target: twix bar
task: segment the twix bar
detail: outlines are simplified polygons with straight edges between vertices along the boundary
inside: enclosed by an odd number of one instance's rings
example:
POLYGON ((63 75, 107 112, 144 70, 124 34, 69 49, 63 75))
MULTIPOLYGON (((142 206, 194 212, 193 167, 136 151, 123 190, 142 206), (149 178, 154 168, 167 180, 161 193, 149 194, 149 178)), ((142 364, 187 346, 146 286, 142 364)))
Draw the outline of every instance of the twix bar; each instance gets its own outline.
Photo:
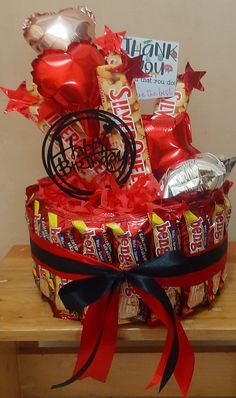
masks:
POLYGON ((151 168, 147 148, 146 139, 141 117, 140 107, 137 96, 136 88, 134 84, 131 87, 124 73, 117 73, 113 71, 117 64, 109 64, 97 67, 97 74, 102 102, 103 109, 119 117, 122 121, 126 123, 132 133, 136 143, 136 157, 134 166, 130 178, 129 182, 131 185, 144 175, 151 172, 151 168))

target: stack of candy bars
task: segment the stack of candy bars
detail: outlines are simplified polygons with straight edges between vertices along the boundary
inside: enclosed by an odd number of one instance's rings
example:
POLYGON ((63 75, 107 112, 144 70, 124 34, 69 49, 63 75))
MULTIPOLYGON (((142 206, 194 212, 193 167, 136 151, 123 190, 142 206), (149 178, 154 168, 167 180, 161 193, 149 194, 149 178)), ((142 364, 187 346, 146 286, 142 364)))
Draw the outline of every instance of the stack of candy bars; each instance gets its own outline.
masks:
MULTIPOLYGON (((181 250, 187 255, 196 254, 222 241, 227 233, 231 210, 230 202, 228 197, 229 183, 225 182, 222 188, 206 193, 192 193, 174 200, 170 199, 158 203, 155 210, 148 213, 104 213, 98 209, 91 215, 92 207, 88 207, 91 212, 79 212, 75 210, 73 204, 68 204, 68 209, 60 205, 66 199, 66 195, 55 189, 58 201, 54 203, 47 201, 52 183, 46 177, 36 185, 27 188, 26 216, 29 227, 42 239, 48 240, 54 245, 58 245, 66 249, 107 263, 111 263, 123 269, 129 269, 163 254, 169 251, 181 250)), ((204 283, 186 288, 178 287, 164 287, 166 292, 177 315, 182 317, 191 312, 199 306, 210 305, 222 289, 226 276, 226 267, 204 283)), ((75 313, 70 313, 63 304, 58 293, 61 287, 69 282, 51 273, 38 264, 34 262, 33 271, 36 282, 45 298, 50 300, 55 316, 68 319, 83 319, 84 314, 82 310, 75 313)), ((134 288, 125 282, 122 287, 119 310, 119 323, 139 321, 147 321, 151 326, 158 321, 136 293, 134 288)))
MULTIPOLYGON (((175 96, 168 98, 157 98, 153 115, 141 115, 140 107, 134 79, 148 77, 141 69, 141 56, 131 59, 121 46, 125 32, 114 33, 107 26, 102 37, 95 39, 95 20, 92 12, 85 7, 63 9, 57 13, 32 14, 24 24, 24 36, 33 49, 40 53, 33 63, 33 83, 23 82, 16 91, 0 87, 11 98, 6 111, 16 110, 32 121, 46 134, 59 119, 73 112, 99 108, 116 116, 127 125, 135 141, 136 153, 128 181, 120 187, 112 180, 108 170, 103 170, 105 182, 98 178, 101 171, 92 166, 78 175, 78 186, 83 176, 83 187, 89 188, 97 180, 88 198, 72 198, 64 192, 47 177, 26 189, 26 212, 29 229, 40 238, 65 249, 127 270, 170 251, 182 250, 187 256, 199 253, 219 243, 226 237, 231 208, 228 193, 230 185, 227 178, 235 160, 216 157, 202 153, 191 144, 192 138, 190 121, 187 110, 190 94, 194 88, 204 91, 200 80, 205 72, 195 72, 188 62, 184 73, 177 76, 175 96), (209 167, 200 167, 201 160, 209 167)), ((199 285, 188 287, 164 287, 176 314, 183 317, 198 307, 211 304, 224 285, 226 268, 199 285)), ((35 280, 43 296, 51 302, 55 317, 84 320, 86 309, 71 313, 66 309, 59 296, 59 289, 70 281, 62 278, 34 262, 33 269, 35 280)), ((128 283, 123 283, 121 292, 119 311, 119 322, 144 321, 154 325, 158 320, 128 283)), ((76 120, 62 131, 61 142, 66 149, 72 142, 74 146, 86 138, 88 142, 100 136, 100 127, 94 122, 84 120, 80 122, 76 120)), ((113 130, 109 136, 109 145, 124 152, 123 143, 117 131, 113 130)))

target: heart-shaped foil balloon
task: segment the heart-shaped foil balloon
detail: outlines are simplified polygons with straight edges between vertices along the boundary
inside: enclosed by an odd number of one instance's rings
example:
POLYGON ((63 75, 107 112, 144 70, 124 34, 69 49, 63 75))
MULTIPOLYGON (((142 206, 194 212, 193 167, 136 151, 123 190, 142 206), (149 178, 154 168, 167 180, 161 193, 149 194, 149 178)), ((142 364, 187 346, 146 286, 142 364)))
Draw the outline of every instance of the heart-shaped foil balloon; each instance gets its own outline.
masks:
POLYGON ((24 37, 34 50, 40 53, 45 49, 59 49, 66 51, 72 42, 78 42, 81 40, 92 41, 95 36, 95 18, 92 12, 88 8, 79 6, 75 8, 69 8, 58 11, 60 12, 44 13, 34 13, 26 20, 23 26, 24 37))
POLYGON ((174 118, 165 114, 161 115, 158 114, 151 117, 145 116, 143 117, 144 127, 146 135, 148 147, 152 170, 155 177, 159 180, 168 169, 174 167, 177 163, 188 159, 199 151, 191 145, 192 139, 190 119, 186 112, 182 112, 174 118))
POLYGON ((88 108, 97 108, 100 104, 100 97, 96 73, 96 67, 105 63, 103 57, 96 47, 88 42, 82 42, 78 43, 72 43, 69 47, 67 53, 60 50, 46 50, 35 59, 32 64, 33 68, 32 74, 34 83, 37 85, 39 93, 46 98, 50 98, 62 107, 62 111, 76 111, 88 108))

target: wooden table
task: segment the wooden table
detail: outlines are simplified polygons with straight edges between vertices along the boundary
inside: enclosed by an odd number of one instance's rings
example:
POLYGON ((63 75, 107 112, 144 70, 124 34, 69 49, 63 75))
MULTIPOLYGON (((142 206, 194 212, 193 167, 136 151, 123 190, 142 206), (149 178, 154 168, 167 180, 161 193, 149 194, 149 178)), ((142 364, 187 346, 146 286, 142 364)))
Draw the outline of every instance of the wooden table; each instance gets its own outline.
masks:
MULTIPOLYGON (((74 364, 81 328, 80 323, 76 321, 67 321, 53 318, 49 304, 42 300, 41 296, 34 284, 31 273, 31 261, 29 247, 21 245, 13 247, 0 265, 0 398, 61 398, 84 397, 158 397, 157 389, 145 390, 145 386, 149 380, 155 368, 161 349, 165 334, 165 328, 150 329, 144 326, 136 325, 122 326, 119 330, 119 337, 117 349, 108 381, 104 384, 88 379, 59 390, 51 390, 50 385, 62 381, 71 374, 74 364)), ((196 354, 196 366, 189 397, 236 397, 236 243, 230 243, 228 260, 229 270, 229 277, 223 294, 217 298, 215 306, 209 311, 205 309, 183 321, 183 325, 191 342, 196 354)), ((164 397, 180 397, 174 378, 159 396, 164 397)))

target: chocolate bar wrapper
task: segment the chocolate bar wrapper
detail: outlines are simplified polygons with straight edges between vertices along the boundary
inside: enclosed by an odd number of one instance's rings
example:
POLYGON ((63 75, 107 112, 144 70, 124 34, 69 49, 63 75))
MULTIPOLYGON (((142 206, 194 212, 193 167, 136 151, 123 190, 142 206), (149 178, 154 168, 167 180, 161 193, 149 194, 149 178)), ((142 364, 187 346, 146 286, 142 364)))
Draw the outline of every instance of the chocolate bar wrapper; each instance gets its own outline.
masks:
MULTIPOLYGON (((150 258, 150 233, 149 222, 147 216, 134 218, 128 220, 108 223, 107 226, 112 230, 114 238, 114 245, 117 261, 118 259, 118 266, 123 269, 126 270, 137 266, 150 258)), ((136 321, 146 321, 149 312, 147 306, 142 301, 140 297, 136 294, 135 289, 126 282, 122 284, 119 309, 119 323, 126 323, 136 321)))
MULTIPOLYGON (((196 254, 204 250, 209 244, 210 225, 209 218, 209 212, 212 204, 210 199, 207 198, 205 201, 200 199, 191 205, 191 209, 186 210, 182 219, 181 224, 182 249, 186 255, 196 254)), ((183 295, 183 305, 182 314, 183 316, 191 312, 198 306, 207 304, 208 292, 208 281, 189 287, 187 287, 182 289, 183 295)))
POLYGON ((83 220, 75 220, 71 222, 80 235, 82 248, 82 254, 90 257, 95 258, 103 262, 113 263, 114 256, 113 249, 112 240, 112 236, 111 232, 108 228, 104 223, 93 220, 83 220))
MULTIPOLYGON (((165 208, 157 210, 149 215, 150 222, 152 226, 153 243, 154 251, 154 256, 158 257, 162 255, 167 252, 171 251, 180 250, 181 246, 181 240, 180 227, 179 225, 181 217, 181 206, 179 206, 179 212, 172 209, 165 208)), ((169 299, 176 314, 180 316, 181 310, 181 287, 163 287, 169 299)), ((158 319, 155 314, 151 313, 147 323, 152 326, 158 323, 158 319)))
MULTIPOLYGON (((141 177, 146 174, 151 172, 151 168, 147 148, 147 144, 144 130, 141 115, 136 89, 134 84, 130 86, 125 74, 113 72, 113 68, 117 66, 116 64, 112 65, 111 64, 97 67, 97 73, 103 109, 117 116, 127 124, 131 131, 136 142, 136 157, 135 162, 129 181, 131 185, 141 177)), ((111 136, 113 141, 116 140, 118 147, 122 147, 120 136, 116 132, 114 137, 111 136)))
POLYGON ((38 272, 39 276, 39 285, 41 293, 47 298, 52 301, 53 301, 55 297, 55 293, 54 280, 53 282, 54 277, 50 272, 40 266, 38 266, 39 268, 38 272))
POLYGON ((131 322, 139 321, 143 322, 147 319, 148 311, 147 307, 140 297, 136 293, 135 289, 127 283, 123 283, 121 289, 120 295, 121 295, 120 299, 119 308, 119 324, 125 324, 131 322))
MULTIPOLYGON (((214 245, 219 243, 223 240, 225 233, 225 215, 223 203, 216 201, 212 217, 212 235, 213 243, 214 245)), ((216 296, 219 291, 221 281, 221 277, 222 271, 220 271, 214 275, 210 280, 209 282, 208 297, 208 301, 210 304, 214 300, 216 296)))
POLYGON ((60 298, 59 293, 60 289, 69 282, 70 282, 70 280, 61 278, 57 276, 54 277, 55 296, 53 308, 54 314, 57 317, 65 319, 74 320, 81 319, 83 310, 78 308, 78 312, 70 313, 65 307, 63 303, 60 298))
MULTIPOLYGON (((225 233, 229 232, 228 231, 228 227, 232 211, 232 208, 231 203, 227 195, 228 194, 223 194, 224 211, 225 217, 225 233)), ((219 291, 221 291, 224 286, 225 281, 227 277, 228 272, 228 268, 227 263, 221 273, 219 288, 219 291)))
MULTIPOLYGON (((54 312, 54 316, 66 319, 78 319, 81 315, 77 313, 70 313, 66 308, 62 302, 59 295, 59 291, 61 287, 70 282, 70 279, 62 278, 58 276, 54 276, 53 282, 54 286, 54 290, 55 294, 54 294, 52 307, 54 312)), ((52 212, 48 212, 49 237, 49 240, 51 243, 61 247, 65 247, 65 236, 62 230, 62 226, 60 226, 58 222, 59 218, 57 214, 52 212)))
POLYGON ((173 97, 169 98, 162 98, 157 100, 155 105, 154 114, 161 115, 163 114, 172 116, 173 117, 177 117, 181 112, 185 112, 187 108, 189 101, 189 96, 186 92, 184 83, 180 81, 177 81, 175 94, 173 97))
MULTIPOLYGON (((35 277, 36 282, 39 286, 41 292, 44 296, 50 300, 54 300, 55 294, 55 290, 53 280, 53 276, 50 272, 39 265, 35 263, 33 269, 33 274, 35 277)), ((40 237, 46 239, 49 237, 47 230, 46 222, 43 213, 44 212, 41 208, 39 200, 34 200, 34 205, 33 203, 34 211, 33 222, 34 232, 40 237)))

